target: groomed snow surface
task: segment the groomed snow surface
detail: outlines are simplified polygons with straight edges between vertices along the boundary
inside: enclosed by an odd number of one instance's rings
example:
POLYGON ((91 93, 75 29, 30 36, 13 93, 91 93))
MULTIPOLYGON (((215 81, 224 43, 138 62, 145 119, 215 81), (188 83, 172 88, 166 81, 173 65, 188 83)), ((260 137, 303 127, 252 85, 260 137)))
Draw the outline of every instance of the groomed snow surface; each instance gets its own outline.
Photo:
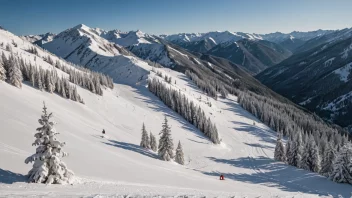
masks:
MULTIPOLYGON (((239 106, 234 96, 216 101, 203 95, 186 76, 168 69, 158 69, 173 78, 173 88, 178 89, 200 105, 206 113, 216 124, 223 142, 221 145, 214 145, 193 126, 168 108, 164 104, 148 91, 143 83, 133 86, 116 84, 114 90, 104 90, 104 96, 97 96, 83 89, 78 89, 86 104, 85 105, 62 98, 58 95, 42 92, 25 84, 22 89, 18 89, 4 82, 0 83, 0 100, 1 104, 0 123, 1 128, 0 139, 0 197, 116 197, 120 196, 139 197, 174 197, 181 196, 198 197, 202 196, 215 197, 311 197, 324 196, 335 197, 339 195, 350 197, 352 189, 350 185, 334 183, 321 176, 274 161, 273 156, 276 134, 239 106), (23 160, 36 150, 31 146, 38 123, 43 101, 45 101, 49 111, 53 112, 59 139, 66 142, 65 150, 70 156, 62 159, 77 176, 74 185, 57 185, 31 184, 26 183, 24 175, 29 171, 32 165, 26 165, 23 160), (160 161, 156 153, 143 149, 139 147, 142 123, 145 123, 147 131, 159 136, 164 115, 168 117, 175 146, 180 139, 184 149, 186 165, 182 166, 172 162, 160 161), (219 181, 219 174, 224 174, 226 181, 219 181), (100 135, 103 129, 107 132, 104 138, 100 135), (207 99, 212 103, 212 108, 206 104, 207 99)), ((156 77, 151 71, 150 78, 156 77)))

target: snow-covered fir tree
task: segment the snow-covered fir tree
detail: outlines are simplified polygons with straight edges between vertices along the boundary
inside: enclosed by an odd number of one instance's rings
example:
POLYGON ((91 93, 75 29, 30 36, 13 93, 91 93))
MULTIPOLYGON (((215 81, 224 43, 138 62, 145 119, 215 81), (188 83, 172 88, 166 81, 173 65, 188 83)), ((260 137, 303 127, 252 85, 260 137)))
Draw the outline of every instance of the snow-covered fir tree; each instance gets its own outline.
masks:
POLYGON ((61 161, 61 157, 67 156, 67 153, 63 152, 62 147, 66 144, 59 141, 56 137, 57 133, 58 134, 54 128, 54 123, 50 119, 53 115, 52 113, 48 113, 44 103, 43 113, 38 121, 41 127, 37 128, 37 133, 34 135, 36 139, 32 145, 37 146, 36 153, 28 157, 25 161, 26 165, 27 164, 34 161, 33 168, 29 171, 28 176, 29 182, 40 183, 53 184, 57 184, 70 183, 73 176, 73 172, 68 169, 65 163, 61 161))
POLYGON ((8 76, 9 74, 8 82, 14 86, 18 88, 21 88, 22 86, 22 79, 23 81, 22 73, 20 69, 20 66, 17 59, 15 58, 13 54, 10 55, 8 62, 8 76))
POLYGON ((292 166, 294 166, 294 151, 292 147, 294 146, 293 144, 292 137, 290 136, 287 141, 286 146, 286 159, 288 164, 292 166))
POLYGON ((43 89, 43 84, 41 74, 41 68, 38 72, 38 70, 36 70, 36 75, 37 85, 38 89, 42 91, 43 89))
POLYGON ((286 159, 285 148, 282 141, 282 134, 280 133, 278 133, 276 146, 275 149, 274 155, 274 159, 278 161, 286 162, 286 159))
POLYGON ((145 128, 145 124, 143 122, 142 128, 142 132, 140 146, 144 148, 149 149, 150 147, 150 142, 148 134, 145 128))
POLYGON ((334 147, 331 143, 327 143, 326 148, 324 154, 323 152, 322 167, 321 172, 323 175, 328 177, 331 172, 333 167, 333 163, 335 159, 336 153, 336 151, 334 147))
POLYGON ((307 135, 306 146, 305 152, 303 154, 301 168, 315 172, 319 173, 321 168, 321 159, 318 146, 317 146, 313 136, 311 135, 307 135))
POLYGON ((171 130, 168 124, 168 121, 166 116, 165 115, 164 121, 162 125, 162 129, 160 133, 161 137, 160 136, 159 142, 158 153, 161 158, 166 161, 170 161, 174 156, 173 149, 174 149, 173 140, 171 136, 171 130))
POLYGON ((302 159, 304 151, 302 136, 301 130, 298 130, 297 133, 295 140, 292 145, 293 155, 293 165, 297 167, 302 168, 301 166, 302 164, 302 159))
POLYGON ((352 145, 350 144, 346 144, 345 146, 341 148, 336 158, 333 163, 333 168, 330 174, 329 178, 334 181, 340 183, 347 183, 352 184, 352 145))
POLYGON ((176 162, 182 165, 184 165, 184 155, 181 143, 180 142, 179 140, 178 146, 176 150, 176 154, 175 159, 176 162))
POLYGON ((157 151, 158 147, 156 138, 150 131, 150 147, 155 153, 157 151))
POLYGON ((5 81, 6 79, 6 75, 5 64, 3 58, 4 57, 0 57, 0 81, 5 81))

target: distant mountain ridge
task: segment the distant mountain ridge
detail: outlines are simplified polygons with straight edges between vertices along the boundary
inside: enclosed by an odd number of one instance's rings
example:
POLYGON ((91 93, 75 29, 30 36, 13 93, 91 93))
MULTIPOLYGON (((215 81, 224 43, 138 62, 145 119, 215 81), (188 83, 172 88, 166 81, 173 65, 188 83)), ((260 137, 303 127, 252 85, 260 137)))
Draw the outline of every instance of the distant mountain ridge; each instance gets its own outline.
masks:
POLYGON ((345 29, 309 40, 307 43, 318 45, 314 47, 304 44, 309 48, 303 48, 295 54, 277 65, 267 69, 256 76, 261 82, 284 96, 309 109, 316 112, 323 117, 340 125, 345 127, 351 125, 352 109, 352 34, 350 29, 345 29))

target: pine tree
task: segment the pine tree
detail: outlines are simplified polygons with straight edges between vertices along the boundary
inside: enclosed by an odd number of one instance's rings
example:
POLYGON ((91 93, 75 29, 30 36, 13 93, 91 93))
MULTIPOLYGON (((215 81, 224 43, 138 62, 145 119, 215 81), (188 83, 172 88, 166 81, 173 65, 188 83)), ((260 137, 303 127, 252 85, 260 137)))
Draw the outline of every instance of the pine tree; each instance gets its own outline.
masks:
POLYGON ((332 180, 339 183, 347 183, 352 184, 352 148, 351 144, 348 144, 341 148, 341 149, 333 163, 333 169, 329 177, 332 180))
POLYGON ((157 142, 155 137, 150 131, 150 148, 155 152, 157 151, 158 145, 157 147, 157 142))
POLYGON ((13 54, 12 54, 9 59, 9 67, 8 69, 9 77, 8 79, 9 83, 18 88, 21 88, 22 86, 22 79, 23 81, 22 73, 20 69, 19 64, 16 58, 14 58, 13 54))
POLYGON ((323 175, 328 177, 330 173, 332 170, 334 159, 335 161, 336 151, 334 147, 333 147, 331 143, 327 143, 326 148, 324 154, 323 152, 322 167, 321 172, 323 175))
POLYGON ((215 124, 209 126, 213 126, 211 128, 211 139, 214 144, 220 144, 219 134, 216 126, 215 125, 215 124))
MULTIPOLYGON (((7 73, 5 69, 5 65, 4 61, 2 57, 0 57, 0 81, 5 81, 6 79, 6 74, 7 76, 6 72, 7 73)), ((6 63, 6 60, 5 61, 6 63)))
POLYGON ((315 172, 320 172, 321 166, 321 162, 320 155, 318 147, 315 142, 314 137, 311 135, 309 135, 307 139, 305 152, 304 153, 302 159, 302 161, 301 168, 315 172))
POLYGON ((293 163, 293 158, 294 160, 293 156, 294 154, 292 148, 293 145, 291 144, 293 144, 292 139, 290 136, 286 144, 286 159, 288 164, 292 166, 294 166, 293 163))
POLYGON ((184 155, 182 147, 180 142, 179 140, 178 146, 176 150, 176 154, 175 159, 176 162, 182 165, 184 165, 184 155))
POLYGON ((142 133, 140 146, 147 149, 150 149, 150 141, 148 135, 148 134, 145 128, 145 124, 143 122, 142 129, 142 133))
POLYGON ((51 73, 47 70, 45 74, 45 83, 47 90, 49 93, 53 93, 54 89, 52 82, 52 81, 51 77, 52 79, 51 73))
POLYGON ((48 114, 46 106, 44 104, 42 117, 37 121, 43 126, 37 128, 37 132, 35 135, 36 140, 32 145, 37 146, 36 153, 26 159, 24 163, 34 162, 33 167, 28 174, 29 182, 40 183, 52 184, 56 184, 69 183, 73 176, 73 172, 68 169, 65 163, 61 161, 61 157, 67 156, 67 153, 63 152, 62 147, 66 144, 59 141, 56 137, 57 133, 58 134, 54 128, 54 123, 49 120, 54 115, 51 113, 48 114))
POLYGON ((171 130, 168 124, 168 121, 165 115, 164 123, 162 125, 162 129, 160 133, 161 136, 159 140, 159 146, 158 153, 161 158, 166 161, 170 161, 174 156, 173 151, 173 141, 171 135, 171 130))
POLYGON ((302 134, 300 130, 298 132, 297 130, 297 135, 295 140, 292 145, 292 149, 294 154, 293 157, 293 165, 299 167, 297 168, 302 168, 302 159, 304 151, 302 136, 302 134))
POLYGON ((279 161, 286 162, 286 158, 284 144, 283 146, 282 139, 282 133, 280 133, 282 132, 278 133, 277 142, 276 144, 274 156, 275 160, 279 161))
POLYGON ((43 90, 43 86, 41 74, 41 70, 36 69, 36 75, 37 85, 38 89, 42 91, 43 90))

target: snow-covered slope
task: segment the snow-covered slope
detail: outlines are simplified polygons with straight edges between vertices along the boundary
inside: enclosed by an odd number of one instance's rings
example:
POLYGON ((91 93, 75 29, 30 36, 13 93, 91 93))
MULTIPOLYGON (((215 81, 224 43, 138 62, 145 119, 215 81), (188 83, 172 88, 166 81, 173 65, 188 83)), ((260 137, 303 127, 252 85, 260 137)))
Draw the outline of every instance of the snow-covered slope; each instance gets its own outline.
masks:
POLYGON ((117 30, 114 30, 110 31, 105 31, 99 35, 106 39, 112 42, 122 46, 128 46, 135 45, 141 43, 151 43, 147 39, 152 36, 150 36, 140 31, 141 30, 136 31, 132 31, 125 33, 121 32, 117 30))
POLYGON ((62 32, 56 36, 55 36, 53 40, 43 45, 44 48, 68 61, 78 64, 93 70, 108 74, 113 78, 115 82, 132 83, 136 83, 139 79, 138 78, 147 74, 146 70, 142 67, 148 64, 142 61, 141 61, 129 54, 129 52, 120 46, 110 42, 99 35, 103 32, 99 29, 95 28, 90 28, 82 24, 81 24, 62 32))
POLYGON ((184 43, 198 41, 204 40, 208 39, 213 41, 215 45, 216 44, 219 44, 227 42, 234 42, 243 39, 257 40, 261 40, 263 38, 262 37, 256 34, 252 34, 239 32, 221 31, 214 31, 216 32, 198 33, 182 33, 171 35, 161 35, 161 37, 171 42, 176 43, 184 43))
MULTIPOLYGON (((344 196, 349 197, 351 186, 334 183, 319 175, 285 165, 272 159, 276 134, 239 106, 234 95, 224 99, 215 100, 204 95, 184 74, 168 69, 156 69, 177 82, 169 86, 178 90, 199 105, 216 124, 223 143, 215 146, 193 126, 168 108, 146 89, 146 78, 159 78, 148 65, 136 60, 138 64, 126 65, 128 69, 139 68, 145 72, 133 74, 138 83, 131 84, 128 78, 120 79, 123 84, 116 84, 114 90, 106 89, 102 97, 78 87, 78 92, 85 100, 85 105, 62 98, 55 95, 40 91, 26 84, 20 90, 4 82, 0 82, 0 103, 2 104, 0 116, 0 176, 0 196, 11 197, 31 196, 36 197, 59 197, 140 196, 193 196, 228 197, 232 196, 243 197, 289 197, 344 196), (40 115, 43 100, 47 103, 48 110, 54 113, 54 119, 60 139, 66 142, 65 150, 71 155, 63 160, 75 172, 77 179, 75 184, 66 186, 54 185, 49 186, 24 183, 24 176, 31 167, 24 163, 24 159, 35 151, 31 145, 35 131, 38 126, 37 120, 40 115), (184 166, 159 160, 156 153, 139 148, 142 123, 144 122, 148 130, 158 137, 164 115, 168 117, 175 145, 180 140, 183 146, 186 162, 184 166), (226 181, 218 181, 219 174, 224 174, 226 181), (107 133, 104 138, 100 137, 103 128, 107 133), (211 108, 207 103, 211 101, 211 108)), ((31 44, 5 32, 0 36, 1 41, 10 42, 14 39, 31 47, 31 44)), ((46 67, 44 62, 37 62, 38 67, 46 67)), ((15 50, 20 53, 22 49, 19 45, 15 50)), ((24 52, 22 56, 33 56, 24 52)), ((129 58, 133 64, 134 59, 129 58)))
POLYGON ((26 40, 32 43, 36 44, 40 46, 48 42, 52 41, 55 36, 55 34, 49 32, 49 33, 38 35, 32 35, 22 36, 19 38, 23 38, 21 39, 26 40))
MULTIPOLYGON (((256 76, 257 79, 277 92, 323 117, 343 127, 352 125, 351 117, 352 113, 351 108, 352 74, 351 76, 352 66, 352 35, 344 39, 341 39, 352 33, 351 29, 349 32, 344 31, 340 33, 336 32, 332 33, 337 37, 327 35, 320 38, 324 40, 329 39, 328 41, 310 50, 298 53, 271 68, 269 68, 256 76)), ((310 42, 317 39, 313 39, 307 42, 310 42)))

